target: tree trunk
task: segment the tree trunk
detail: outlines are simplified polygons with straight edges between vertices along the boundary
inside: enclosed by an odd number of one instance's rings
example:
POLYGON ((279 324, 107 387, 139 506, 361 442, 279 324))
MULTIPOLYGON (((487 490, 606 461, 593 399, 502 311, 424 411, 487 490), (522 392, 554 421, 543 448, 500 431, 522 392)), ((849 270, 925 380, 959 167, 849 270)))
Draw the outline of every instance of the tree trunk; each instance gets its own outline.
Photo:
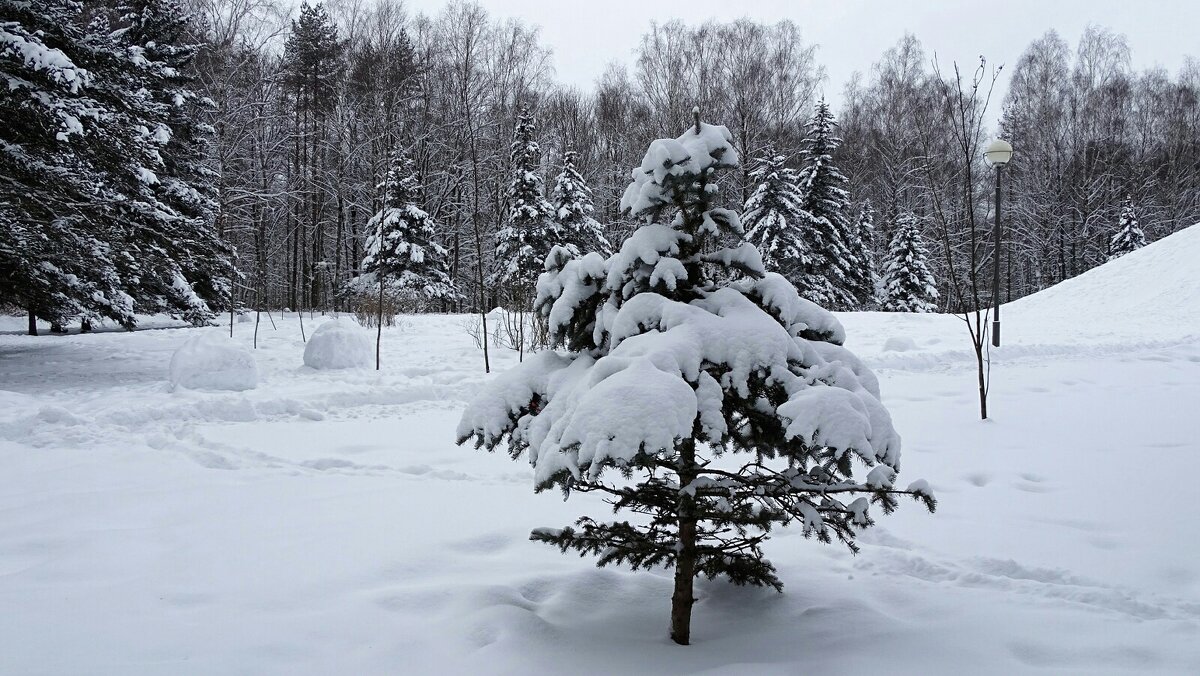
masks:
POLYGON ((377 335, 376 356, 376 370, 380 371, 380 354, 381 338, 383 322, 384 294, 384 282, 381 270, 379 276, 379 282, 380 290, 378 300, 377 335))
MULTIPOLYGON (((681 492, 678 521, 679 552, 675 564, 674 589, 672 600, 670 637, 678 644, 687 646, 690 642, 690 624, 692 607, 694 603, 693 582, 695 577, 697 520, 694 511, 694 496, 681 492)), ((680 451, 679 481, 681 488, 690 485, 696 478, 695 455, 694 442, 689 439, 681 442, 680 451)))
POLYGON ((979 395, 981 419, 988 419, 987 404, 987 386, 984 361, 982 350, 982 346, 976 345, 975 351, 976 355, 979 395))
POLYGON ((38 336, 36 313, 31 306, 28 312, 28 327, 27 334, 33 336, 38 336))

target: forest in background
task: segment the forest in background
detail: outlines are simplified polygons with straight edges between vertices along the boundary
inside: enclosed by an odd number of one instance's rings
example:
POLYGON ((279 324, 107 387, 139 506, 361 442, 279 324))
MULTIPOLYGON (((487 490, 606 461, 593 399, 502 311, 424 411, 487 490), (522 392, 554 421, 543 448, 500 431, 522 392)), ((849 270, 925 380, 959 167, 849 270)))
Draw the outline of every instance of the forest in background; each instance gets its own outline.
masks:
MULTIPOLYGON (((731 130, 743 167, 722 179, 724 198, 738 210, 756 188, 752 174, 766 154, 797 160, 815 104, 827 87, 818 46, 805 41, 800 22, 651 23, 629 65, 613 63, 589 90, 561 85, 554 80, 553 57, 529 22, 490 15, 480 4, 456 0, 432 16, 409 12, 401 1, 336 0, 297 8, 271 0, 178 0, 192 16, 178 37, 189 52, 178 64, 197 100, 189 132, 202 156, 185 179, 205 203, 190 217, 216 232, 212 250, 229 245, 236 268, 225 293, 200 293, 214 312, 236 307, 347 310, 346 284, 360 273, 369 221, 383 206, 383 180, 396 153, 411 157, 460 298, 419 304, 411 309, 477 310, 502 298, 494 283, 496 235, 507 224, 512 173, 510 148, 520 111, 527 107, 535 119, 543 175, 551 180, 568 152, 594 195, 596 218, 617 247, 635 223, 619 211, 620 198, 648 140, 673 137, 692 122, 692 108, 731 130)), ((990 230, 994 173, 983 163, 982 148, 996 134, 1011 141, 1017 154, 1004 173, 1004 241, 1001 259, 1006 301, 1038 290, 1103 263, 1127 197, 1151 241, 1200 220, 1200 61, 1190 57, 1180 72, 1134 71, 1124 37, 1094 26, 1072 47, 1052 31, 1030 44, 1015 65, 941 63, 910 34, 884 51, 870 71, 853 77, 835 114, 842 143, 832 158, 848 179, 850 221, 869 209, 876 215, 866 243, 878 267, 898 222, 912 222, 930 245, 930 267, 940 289, 940 310, 978 309, 993 258, 990 230), (997 76, 1011 83, 1002 102, 992 97, 997 76), (1000 129, 988 129, 989 109, 1000 108, 1000 129)), ((0 282, 0 298, 23 308, 19 284, 0 282)), ((87 2, 84 15, 97 8, 145 3, 87 2)))

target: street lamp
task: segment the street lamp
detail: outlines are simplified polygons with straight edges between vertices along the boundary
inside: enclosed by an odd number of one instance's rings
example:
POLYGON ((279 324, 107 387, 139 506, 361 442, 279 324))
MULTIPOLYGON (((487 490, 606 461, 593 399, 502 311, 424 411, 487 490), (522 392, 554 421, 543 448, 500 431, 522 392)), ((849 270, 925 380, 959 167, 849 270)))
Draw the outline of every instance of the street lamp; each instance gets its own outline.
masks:
POLYGON ((987 163, 996 169, 995 199, 994 210, 994 247, 993 304, 992 343, 994 347, 1000 347, 1000 266, 1001 244, 1001 174, 1004 167, 1010 160, 1013 154, 1012 146, 1006 141, 998 139, 991 143, 985 151, 984 156, 987 163))

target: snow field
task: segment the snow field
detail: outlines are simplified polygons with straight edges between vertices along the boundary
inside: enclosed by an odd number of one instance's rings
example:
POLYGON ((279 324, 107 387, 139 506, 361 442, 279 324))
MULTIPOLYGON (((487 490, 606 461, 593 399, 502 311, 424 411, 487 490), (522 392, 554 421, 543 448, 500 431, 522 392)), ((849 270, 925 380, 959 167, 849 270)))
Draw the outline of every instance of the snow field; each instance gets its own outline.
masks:
MULTIPOLYGON (((607 569, 527 540, 531 528, 565 526, 584 513, 604 518, 610 510, 593 495, 534 494, 529 466, 452 443, 461 408, 487 382, 516 362, 516 354, 496 349, 491 377, 457 316, 417 315, 383 334, 383 369, 314 370, 300 366, 303 345, 295 314, 259 325, 259 387, 244 392, 171 390, 165 365, 192 335, 227 335, 228 327, 37 337, 0 334, 0 674, 619 673, 1200 674, 1200 560, 1195 542, 1200 507, 1189 481, 1200 473, 1200 322, 1190 308, 1170 306, 1196 293, 1197 283, 1159 269, 1155 244, 1078 279, 1092 289, 1063 285, 1004 308, 1005 346, 994 351, 992 421, 978 421, 971 352, 960 320, 942 315, 842 313, 850 348, 874 370, 904 447, 901 482, 926 477, 941 503, 935 516, 909 505, 862 534, 860 555, 802 538, 798 527, 777 532, 764 547, 786 585, 784 594, 700 580, 691 647, 676 647, 666 636, 671 571, 607 569), (1111 317, 1100 332, 1095 316, 1111 317)), ((236 324, 233 342, 249 348, 254 324, 236 324)))

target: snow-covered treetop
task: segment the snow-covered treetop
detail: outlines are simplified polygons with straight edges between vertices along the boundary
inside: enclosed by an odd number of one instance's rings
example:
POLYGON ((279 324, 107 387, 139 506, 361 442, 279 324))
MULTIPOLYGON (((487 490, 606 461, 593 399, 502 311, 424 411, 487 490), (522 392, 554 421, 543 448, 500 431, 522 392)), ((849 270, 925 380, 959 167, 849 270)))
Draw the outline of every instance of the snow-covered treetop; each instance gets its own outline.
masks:
POLYGON ((497 232, 496 268, 491 281, 514 285, 524 295, 535 283, 538 275, 542 272, 546 258, 553 246, 562 240, 562 228, 554 218, 554 209, 545 197, 542 178, 540 174, 541 151, 536 139, 536 125, 534 116, 523 107, 519 113, 510 152, 512 178, 508 190, 509 205, 506 222, 497 232))
POLYGON ((936 301, 939 297, 936 282, 927 264, 928 254, 919 229, 919 221, 911 211, 903 211, 897 218, 885 265, 883 309, 888 311, 907 312, 936 312, 936 301))
POLYGON ((758 184, 746 203, 742 218, 747 240, 759 248, 767 269, 793 276, 805 269, 811 256, 806 239, 799 226, 807 220, 802 214, 804 197, 797 185, 797 176, 794 170, 786 166, 786 158, 769 149, 750 176, 758 184))
POLYGON ((712 171, 739 166, 739 158, 733 146, 733 138, 727 127, 698 122, 676 139, 658 139, 651 144, 641 163, 632 173, 633 182, 626 188, 620 203, 621 210, 630 210, 633 215, 653 218, 653 213, 665 206, 669 206, 680 192, 687 189, 678 179, 689 176, 706 178, 712 171))

